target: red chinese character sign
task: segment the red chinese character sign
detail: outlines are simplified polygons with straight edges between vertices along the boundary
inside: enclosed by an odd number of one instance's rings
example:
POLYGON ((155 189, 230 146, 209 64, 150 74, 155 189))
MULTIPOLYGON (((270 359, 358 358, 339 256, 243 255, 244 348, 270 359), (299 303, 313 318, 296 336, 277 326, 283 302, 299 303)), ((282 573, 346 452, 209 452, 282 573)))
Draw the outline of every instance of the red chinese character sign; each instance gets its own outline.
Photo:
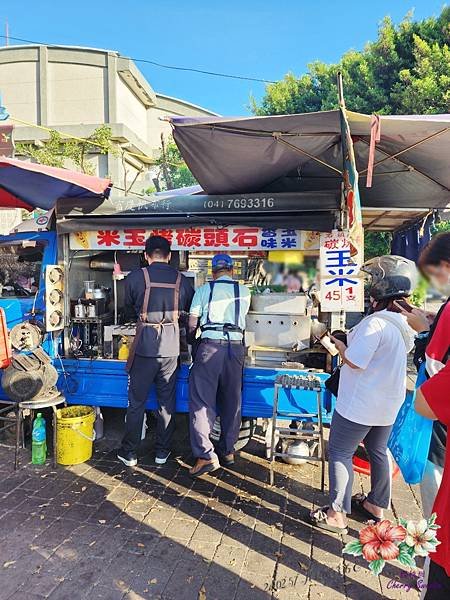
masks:
POLYGON ((226 251, 253 250, 257 251, 318 249, 319 245, 315 241, 320 234, 292 229, 280 229, 238 226, 218 227, 197 227, 161 229, 145 229, 103 230, 71 233, 70 238, 70 247, 74 250, 90 249, 97 250, 143 249, 147 238, 151 235, 159 235, 166 238, 170 243, 173 250, 181 250, 226 251))
POLYGON ((358 181, 358 172, 356 166, 353 143, 344 102, 342 99, 340 111, 341 136, 343 160, 343 196, 347 211, 348 227, 348 234, 350 242, 350 252, 352 257, 359 253, 363 243, 364 238, 358 181))
POLYGON ((325 312, 337 312, 342 310, 359 312, 364 310, 364 280, 360 271, 363 260, 362 251, 358 248, 358 253, 352 256, 353 249, 348 232, 338 231, 321 234, 320 239, 320 286, 321 310, 325 312))

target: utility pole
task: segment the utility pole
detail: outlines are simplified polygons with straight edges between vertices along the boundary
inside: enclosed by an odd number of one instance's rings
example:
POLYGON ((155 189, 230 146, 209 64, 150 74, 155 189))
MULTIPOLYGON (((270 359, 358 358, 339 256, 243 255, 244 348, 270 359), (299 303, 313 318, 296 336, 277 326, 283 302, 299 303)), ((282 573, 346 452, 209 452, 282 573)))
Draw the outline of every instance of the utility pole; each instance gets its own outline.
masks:
POLYGON ((161 155, 162 159, 161 166, 167 189, 170 190, 174 188, 170 174, 168 166, 165 141, 163 132, 161 135, 161 148, 162 152, 161 155))
POLYGON ((345 102, 343 90, 343 82, 342 73, 340 70, 337 74, 337 81, 338 99, 339 105, 341 108, 345 108, 345 102))

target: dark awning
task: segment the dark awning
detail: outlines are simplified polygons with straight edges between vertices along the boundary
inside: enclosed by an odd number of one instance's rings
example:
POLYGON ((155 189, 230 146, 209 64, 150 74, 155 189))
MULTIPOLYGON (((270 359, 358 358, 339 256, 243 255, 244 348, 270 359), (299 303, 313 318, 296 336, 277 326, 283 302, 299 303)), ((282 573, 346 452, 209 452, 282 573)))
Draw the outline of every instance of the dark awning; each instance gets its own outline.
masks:
POLYGON ((334 192, 325 191, 309 193, 206 195, 202 194, 190 195, 161 195, 144 197, 130 196, 113 196, 101 199, 95 198, 84 200, 80 202, 75 199, 63 199, 57 203, 57 219, 58 229, 61 233, 80 230, 88 231, 103 229, 107 230, 130 227, 149 227, 203 225, 228 225, 249 224, 262 227, 269 225, 276 227, 285 227, 287 223, 294 228, 316 231, 330 231, 335 224, 335 216, 339 207, 340 197, 334 192))
MULTIPOLYGON (((318 113, 245 118, 194 118, 172 117, 174 137, 185 160, 202 187, 209 194, 228 194, 236 192, 305 192, 331 190, 340 192, 342 179, 342 157, 340 137, 339 111, 327 111, 318 113)), ((372 116, 346 111, 353 140, 362 207, 389 209, 415 208, 420 209, 445 208, 450 207, 450 115, 380 116, 381 139, 376 144, 372 187, 366 188, 366 181, 372 116)))

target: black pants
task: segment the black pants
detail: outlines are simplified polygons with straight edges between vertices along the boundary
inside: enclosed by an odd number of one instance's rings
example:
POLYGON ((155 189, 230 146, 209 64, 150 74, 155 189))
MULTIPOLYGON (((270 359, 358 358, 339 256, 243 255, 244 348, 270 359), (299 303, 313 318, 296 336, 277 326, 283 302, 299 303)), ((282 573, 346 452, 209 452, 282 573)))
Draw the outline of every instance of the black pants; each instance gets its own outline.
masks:
POLYGON ((432 560, 431 560, 428 580, 427 585, 427 589, 424 600, 448 600, 450 597, 450 578, 447 574, 444 568, 439 565, 432 560))
POLYGON ((129 375, 128 406, 127 410, 125 432, 122 442, 122 449, 127 452, 136 452, 140 442, 145 408, 151 386, 155 382, 158 405, 157 414, 156 451, 161 450, 168 451, 171 446, 171 442, 174 429, 174 418, 176 399, 176 385, 178 368, 178 357, 155 358, 135 355, 129 375))
POLYGON ((242 380, 245 351, 243 344, 221 344, 207 340, 202 340, 196 354, 189 378, 190 406, 190 440, 194 457, 209 460, 218 459, 210 438, 211 431, 218 412, 221 420, 221 434, 218 446, 218 452, 222 455, 234 453, 234 446, 238 438, 241 421, 241 404, 242 380))

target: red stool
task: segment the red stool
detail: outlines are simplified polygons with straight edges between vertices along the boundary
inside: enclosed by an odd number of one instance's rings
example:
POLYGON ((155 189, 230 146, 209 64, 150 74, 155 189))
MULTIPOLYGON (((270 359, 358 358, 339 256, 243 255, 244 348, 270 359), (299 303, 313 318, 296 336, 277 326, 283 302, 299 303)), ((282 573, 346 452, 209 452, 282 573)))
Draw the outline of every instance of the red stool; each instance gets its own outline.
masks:
MULTIPOLYGON (((352 459, 354 471, 360 473, 370 476, 370 463, 368 459, 368 455, 363 443, 361 443, 352 459)), ((395 462, 391 455, 390 457, 393 463, 392 476, 392 480, 398 475, 399 471, 398 465, 395 462)))
POLYGON ((6 316, 4 310, 0 307, 0 369, 8 367, 11 362, 11 346, 7 326, 6 320, 6 316))

